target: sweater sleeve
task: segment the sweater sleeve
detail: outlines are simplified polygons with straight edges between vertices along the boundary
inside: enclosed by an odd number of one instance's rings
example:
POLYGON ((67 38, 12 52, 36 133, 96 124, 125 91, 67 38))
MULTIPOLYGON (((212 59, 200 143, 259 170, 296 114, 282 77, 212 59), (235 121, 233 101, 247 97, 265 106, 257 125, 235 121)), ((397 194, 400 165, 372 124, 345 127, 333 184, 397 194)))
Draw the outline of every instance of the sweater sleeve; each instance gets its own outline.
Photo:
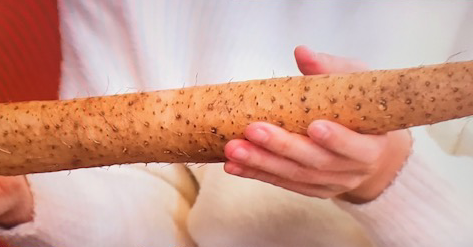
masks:
POLYGON ((473 214, 471 210, 473 206, 472 180, 467 178, 473 176, 473 162, 471 158, 449 156, 441 150, 427 134, 423 128, 413 130, 414 143, 413 152, 394 182, 380 197, 369 203, 358 205, 340 201, 335 201, 339 206, 348 212, 363 225, 368 234, 372 239, 376 246, 403 247, 407 246, 426 247, 454 246, 459 247, 473 246, 473 214))
MULTIPOLYGON (((13 229, 0 231, 0 235, 10 246, 61 246, 65 247, 88 246, 193 246, 185 228, 185 219, 190 208, 190 203, 182 193, 182 189, 170 184, 157 173, 160 167, 154 168, 156 172, 142 167, 122 165, 108 168, 96 168, 43 174, 29 175, 28 178, 34 198, 34 220, 17 226, 13 229)), ((185 174, 181 174, 184 181, 185 174)))

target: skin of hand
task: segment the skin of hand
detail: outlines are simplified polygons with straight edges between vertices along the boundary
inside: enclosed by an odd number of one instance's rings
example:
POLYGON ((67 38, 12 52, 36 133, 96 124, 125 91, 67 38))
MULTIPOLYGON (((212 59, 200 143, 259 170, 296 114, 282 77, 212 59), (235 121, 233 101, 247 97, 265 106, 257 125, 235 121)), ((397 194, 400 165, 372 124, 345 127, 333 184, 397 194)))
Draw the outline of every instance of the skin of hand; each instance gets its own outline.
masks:
POLYGON ((0 177, 0 226, 7 229, 15 226, 19 224, 28 222, 33 220, 33 197, 29 185, 25 176, 6 176, 4 177, 0 177))
MULTIPOLYGON (((303 195, 325 199, 336 198, 358 204, 369 202, 375 199, 389 186, 405 163, 410 153, 412 142, 409 130, 400 130, 381 135, 363 135, 350 130, 336 123, 324 120, 316 120, 310 124, 307 130, 307 136, 288 132, 277 126, 262 122, 251 123, 245 130, 245 140, 239 139, 230 141, 225 148, 225 153, 228 160, 225 164, 224 168, 227 173, 246 178, 259 180, 303 195)), ((315 53, 302 45, 295 49, 295 58, 300 71, 305 75, 311 75, 335 73, 346 73, 367 70, 367 66, 359 61, 320 53, 315 53)))

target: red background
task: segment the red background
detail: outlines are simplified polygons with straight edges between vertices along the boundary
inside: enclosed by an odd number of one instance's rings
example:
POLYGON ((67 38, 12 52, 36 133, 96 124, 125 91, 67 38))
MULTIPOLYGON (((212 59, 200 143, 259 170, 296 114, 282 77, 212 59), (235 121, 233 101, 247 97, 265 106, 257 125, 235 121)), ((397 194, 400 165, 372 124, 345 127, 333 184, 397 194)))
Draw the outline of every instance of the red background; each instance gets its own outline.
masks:
MULTIPOLYGON (((60 69, 61 53, 58 14, 57 4, 57 0, 0 0, 0 102, 9 102, 31 100, 48 100, 57 98, 60 74, 60 69)), ((0 240, 0 247, 8 246, 0 240)))
POLYGON ((61 55, 58 16, 57 0, 0 0, 0 102, 11 101, 37 100, 56 99, 58 94, 58 89, 60 73, 60 65, 61 55))

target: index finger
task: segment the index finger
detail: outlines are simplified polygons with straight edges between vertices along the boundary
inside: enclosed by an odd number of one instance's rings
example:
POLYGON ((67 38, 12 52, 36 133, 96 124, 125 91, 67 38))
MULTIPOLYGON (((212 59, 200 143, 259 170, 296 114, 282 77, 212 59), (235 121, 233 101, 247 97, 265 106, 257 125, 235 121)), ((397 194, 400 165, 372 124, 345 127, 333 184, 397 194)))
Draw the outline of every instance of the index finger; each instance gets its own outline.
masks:
POLYGON ((343 57, 335 56, 323 53, 316 53, 312 51, 308 48, 304 46, 299 46, 295 49, 294 54, 299 70, 305 75, 329 74, 330 73, 348 73, 362 71, 367 70, 368 66, 364 63, 360 61, 353 59, 343 57))
POLYGON ((310 138, 323 147, 342 156, 361 162, 370 164, 377 162, 382 155, 382 153, 388 142, 386 135, 367 135, 358 133, 336 123, 324 120, 318 120, 309 125, 307 132, 310 138))

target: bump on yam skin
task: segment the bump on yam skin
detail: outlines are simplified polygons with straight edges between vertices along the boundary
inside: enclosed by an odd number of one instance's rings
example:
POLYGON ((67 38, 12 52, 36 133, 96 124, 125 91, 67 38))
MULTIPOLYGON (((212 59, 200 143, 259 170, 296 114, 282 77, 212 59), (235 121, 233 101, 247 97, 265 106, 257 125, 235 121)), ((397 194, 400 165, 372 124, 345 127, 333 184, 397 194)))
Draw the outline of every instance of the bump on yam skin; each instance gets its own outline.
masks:
POLYGON ((278 78, 189 88, 183 89, 58 101, 41 101, 0 104, 0 175, 14 175, 75 169, 79 168, 143 162, 178 162, 207 163, 224 161, 224 146, 230 139, 243 138, 244 129, 250 122, 263 121, 273 123, 293 132, 304 134, 308 125, 314 120, 325 119, 335 121, 361 133, 378 134, 393 130, 422 125, 473 115, 473 61, 469 61, 399 70, 372 71, 359 73, 278 78))

